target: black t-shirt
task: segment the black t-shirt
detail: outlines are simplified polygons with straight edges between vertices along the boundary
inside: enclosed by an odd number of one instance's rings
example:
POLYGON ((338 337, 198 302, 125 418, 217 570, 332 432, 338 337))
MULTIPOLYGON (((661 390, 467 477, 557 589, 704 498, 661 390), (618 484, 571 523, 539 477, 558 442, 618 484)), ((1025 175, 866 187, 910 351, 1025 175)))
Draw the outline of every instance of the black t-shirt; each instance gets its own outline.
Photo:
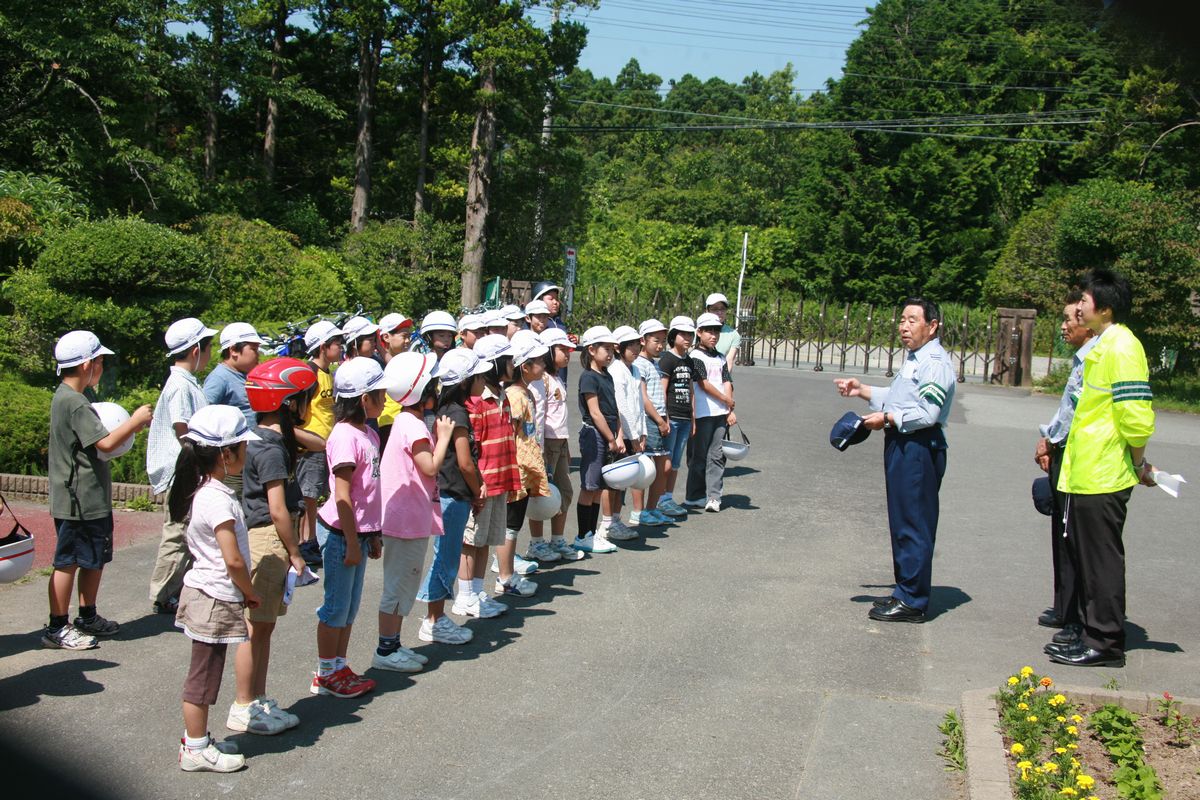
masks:
POLYGON ((669 418, 679 420, 691 420, 693 414, 692 401, 693 381, 703 379, 705 371, 699 370, 700 378, 697 378, 697 367, 690 354, 680 357, 672 350, 667 350, 659 359, 659 370, 668 380, 666 395, 666 405, 669 418))
POLYGON ((580 378, 578 390, 578 402, 583 422, 592 425, 592 418, 587 406, 586 395, 595 395, 598 399, 600 413, 607 419, 618 418, 618 410, 615 394, 615 386, 612 376, 607 372, 598 372, 593 369, 587 369, 580 378))
POLYGON ((242 503, 247 528, 261 527, 272 524, 266 488, 267 482, 284 480, 286 508, 293 514, 299 511, 302 503, 300 488, 293 473, 289 473, 287 448, 282 435, 271 429, 258 426, 253 431, 260 437, 260 441, 252 441, 247 444, 246 462, 242 473, 243 483, 242 503))
MULTIPOLYGON (((458 454, 452 441, 448 448, 437 478, 437 486, 441 494, 460 500, 471 501, 474 497, 459 468, 458 454)), ((471 448, 471 453, 475 452, 474 439, 467 411, 463 406, 457 403, 450 403, 437 410, 436 416, 448 416, 455 424, 455 433, 459 427, 465 429, 471 448)))

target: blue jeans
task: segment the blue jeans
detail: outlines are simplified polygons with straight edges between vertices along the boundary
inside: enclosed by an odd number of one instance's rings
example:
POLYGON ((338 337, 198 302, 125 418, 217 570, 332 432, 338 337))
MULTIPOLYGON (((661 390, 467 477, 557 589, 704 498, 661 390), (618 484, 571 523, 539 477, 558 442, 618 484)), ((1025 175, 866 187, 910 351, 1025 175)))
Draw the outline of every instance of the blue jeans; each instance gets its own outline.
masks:
POLYGON ((691 420, 681 420, 669 419, 670 429, 664 444, 664 448, 670 456, 672 469, 678 470, 683 466, 687 444, 691 434, 691 420))
POLYGON ((345 537, 334 532, 318 517, 316 530, 317 540, 321 548, 323 559, 324 602, 316 612, 320 621, 331 628, 342 628, 353 624, 360 604, 367 561, 367 547, 363 544, 360 564, 353 566, 345 566, 346 544, 345 537))
POLYGON ((428 570, 416 598, 423 602, 441 601, 452 598, 463 545, 463 533, 471 511, 471 505, 468 501, 446 496, 440 498, 444 535, 433 538, 433 555, 428 570))

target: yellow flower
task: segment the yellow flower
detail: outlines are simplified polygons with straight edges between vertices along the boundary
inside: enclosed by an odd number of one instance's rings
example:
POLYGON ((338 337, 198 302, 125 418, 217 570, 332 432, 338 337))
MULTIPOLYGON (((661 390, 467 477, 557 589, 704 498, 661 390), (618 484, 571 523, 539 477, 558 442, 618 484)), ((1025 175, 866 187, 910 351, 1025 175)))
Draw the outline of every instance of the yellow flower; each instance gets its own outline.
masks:
POLYGON ((1029 709, 1029 705, 1023 702, 1022 702, 1017 705, 1018 710, 1022 710, 1024 711, 1029 709))
POLYGON ((1078 745, 1074 743, 1069 743, 1065 746, 1070 750, 1076 750, 1078 747, 1078 745))
POLYGON ((1018 769, 1025 770, 1031 769, 1033 765, 1031 761, 1027 760, 1023 760, 1018 762, 1016 766, 1018 769))
POLYGON ((1066 718, 1060 715, 1056 717, 1056 721, 1060 723, 1061 724, 1066 722, 1066 718))
POLYGON ((1048 773, 1055 773, 1059 771, 1059 768, 1057 764, 1053 762, 1046 762, 1043 766, 1043 770, 1048 773))
POLYGON ((1055 705, 1065 704, 1067 702, 1067 698, 1061 694, 1056 694, 1053 698, 1055 705))
POLYGON ((1072 768, 1077 770, 1080 766, 1080 762, 1076 758, 1072 757, 1070 760, 1071 762, 1072 768))
POLYGON ((1074 788, 1070 787, 1064 787, 1059 793, 1064 796, 1071 797, 1076 796, 1077 792, 1074 788))
POLYGON ((1088 775, 1081 774, 1076 777, 1076 783, 1079 788, 1084 789, 1089 789, 1093 787, 1095 783, 1095 779, 1088 775))
POLYGON ((1011 745, 1010 752, 1014 755, 1020 755, 1025 752, 1025 748, 1023 744, 1018 742, 1011 745))
POLYGON ((1055 753, 1061 755, 1065 754, 1069 751, 1064 747, 1057 747, 1059 748, 1055 748, 1055 753))
POLYGON ((1030 666, 1023 666, 1020 671, 1020 675, 1027 678, 1033 675, 1035 670, 1030 666))
POLYGON ((1077 724, 1083 722, 1083 716, 1076 714, 1071 717, 1072 722, 1077 724))
POLYGON ((1029 697, 1032 693, 1033 689, 1027 689, 1022 692, 1021 697, 1029 697))
POLYGON ((1027 717, 1027 721, 1031 723, 1035 723, 1038 722, 1038 717, 1035 715, 1031 715, 1027 717))
POLYGON ((1017 685, 1019 682, 1019 678, 1015 676, 1010 676, 1007 680, 1008 685, 1013 686, 1017 685))
POLYGON ((1078 735, 1078 728, 1074 725, 1068 725, 1066 728, 1067 733, 1071 735, 1078 735))

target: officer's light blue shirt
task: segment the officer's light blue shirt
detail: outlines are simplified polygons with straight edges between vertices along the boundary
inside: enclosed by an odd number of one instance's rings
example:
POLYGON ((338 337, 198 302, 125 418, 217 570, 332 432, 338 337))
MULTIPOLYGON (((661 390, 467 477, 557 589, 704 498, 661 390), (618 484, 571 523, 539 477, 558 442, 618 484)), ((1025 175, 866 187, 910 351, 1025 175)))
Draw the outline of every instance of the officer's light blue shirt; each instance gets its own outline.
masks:
POLYGON ((1099 340, 1099 336, 1093 336, 1080 347, 1073 356, 1073 367, 1063 392, 1060 405, 1050 423, 1039 427, 1041 435, 1054 445, 1065 442, 1069 433, 1075 409, 1083 387, 1083 375, 1084 359, 1099 340))
POLYGON ((876 411, 884 411, 892 415, 901 433, 911 433, 937 424, 946 426, 957 382, 950 356, 940 344, 940 339, 935 336, 917 351, 909 351, 896 377, 889 388, 872 387, 871 408, 876 411))
POLYGON ((210 404, 232 405, 242 411, 251 427, 257 425, 257 415, 250 406, 245 386, 246 375, 222 363, 216 366, 205 379, 203 390, 205 396, 210 404))

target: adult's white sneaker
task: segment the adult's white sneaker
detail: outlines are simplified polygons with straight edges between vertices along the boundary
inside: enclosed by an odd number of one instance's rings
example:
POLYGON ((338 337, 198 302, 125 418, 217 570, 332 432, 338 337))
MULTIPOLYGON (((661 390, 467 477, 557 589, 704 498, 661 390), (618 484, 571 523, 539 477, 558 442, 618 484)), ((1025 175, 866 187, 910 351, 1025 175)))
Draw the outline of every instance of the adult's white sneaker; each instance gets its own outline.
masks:
POLYGON ((720 499, 714 499, 716 498, 708 500, 704 507, 705 512, 719 512, 721 509, 721 503, 720 499))

